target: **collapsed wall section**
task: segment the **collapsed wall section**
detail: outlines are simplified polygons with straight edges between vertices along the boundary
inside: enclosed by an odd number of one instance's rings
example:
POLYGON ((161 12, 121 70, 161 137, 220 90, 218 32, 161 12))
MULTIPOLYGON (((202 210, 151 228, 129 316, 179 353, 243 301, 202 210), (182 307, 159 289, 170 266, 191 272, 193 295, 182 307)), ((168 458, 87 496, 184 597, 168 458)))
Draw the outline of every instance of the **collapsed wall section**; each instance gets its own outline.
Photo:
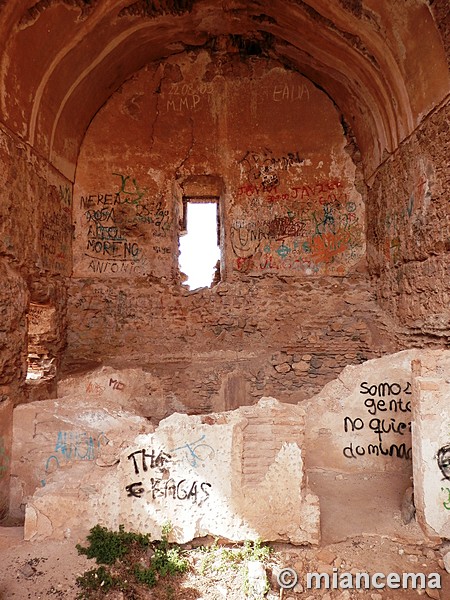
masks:
POLYGON ((359 366, 347 366, 337 379, 326 385, 321 392, 303 404, 307 415, 306 439, 307 443, 307 469, 347 473, 368 473, 392 471, 410 473, 412 469, 412 446, 411 435, 413 411, 411 372, 411 363, 419 354, 417 350, 410 350, 369 361, 359 366))
MULTIPOLYGON (((163 421, 153 433, 133 434, 132 429, 107 430, 107 443, 97 447, 91 461, 73 459, 48 476, 45 487, 40 487, 28 501, 25 516, 25 538, 37 541, 50 537, 57 539, 71 538, 82 539, 96 523, 115 530, 122 524, 129 530, 149 533, 152 539, 159 539, 164 525, 171 522, 173 540, 182 543, 209 535, 235 541, 254 539, 287 541, 295 544, 318 543, 320 536, 318 499, 309 489, 303 465, 303 445, 304 413, 302 408, 290 405, 283 405, 270 398, 262 398, 256 406, 225 413, 203 416, 173 415, 163 421), (256 444, 263 444, 259 452, 254 452, 256 444), (61 507, 67 508, 62 519, 61 507)), ((36 404, 34 418, 49 430, 41 416, 42 402, 36 404)), ((89 415, 87 405, 78 404, 78 421, 89 415)), ((32 405, 28 405, 24 410, 30 417, 32 405)), ((30 465, 35 463, 35 453, 31 453, 30 465)), ((71 425, 80 426, 72 416, 71 425)), ((70 439, 76 439, 74 430, 70 439)))
POLYGON ((14 409, 13 496, 11 508, 19 517, 25 507, 27 538, 83 536, 97 522, 114 529, 123 523, 132 530, 148 532, 157 538, 165 521, 171 520, 178 542, 209 534, 236 540, 257 537, 288 540, 295 543, 319 541, 317 494, 321 506, 326 534, 330 535, 329 521, 344 497, 348 514, 354 513, 350 524, 334 527, 335 535, 388 534, 411 540, 421 536, 418 526, 402 520, 414 468, 414 494, 420 522, 428 536, 448 536, 447 499, 444 479, 448 476, 445 409, 435 411, 448 397, 444 381, 448 360, 447 354, 409 350, 345 368, 339 378, 327 384, 319 394, 297 406, 263 398, 255 406, 243 406, 233 411, 196 415, 173 414, 157 423, 155 417, 164 410, 164 403, 145 392, 155 382, 145 370, 103 368, 92 373, 70 377, 60 385, 66 395, 60 399, 31 403, 14 409), (375 519, 367 519, 366 511, 382 502, 383 510, 375 519), (59 506, 73 505, 64 520, 59 514, 59 506))

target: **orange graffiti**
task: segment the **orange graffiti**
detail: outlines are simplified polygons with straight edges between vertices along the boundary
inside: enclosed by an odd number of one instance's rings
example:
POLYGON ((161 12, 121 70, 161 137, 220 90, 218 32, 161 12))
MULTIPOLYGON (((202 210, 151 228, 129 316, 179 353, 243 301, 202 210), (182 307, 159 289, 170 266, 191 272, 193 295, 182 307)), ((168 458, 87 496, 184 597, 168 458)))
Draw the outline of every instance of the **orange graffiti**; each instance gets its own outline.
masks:
POLYGON ((105 387, 102 386, 94 382, 89 382, 86 387, 86 393, 92 394, 94 395, 98 395, 102 394, 105 390, 105 387))
POLYGON ((331 263, 337 255, 344 253, 348 248, 348 235, 344 235, 340 233, 335 234, 331 232, 328 232, 314 238, 312 245, 312 257, 315 263, 331 263))

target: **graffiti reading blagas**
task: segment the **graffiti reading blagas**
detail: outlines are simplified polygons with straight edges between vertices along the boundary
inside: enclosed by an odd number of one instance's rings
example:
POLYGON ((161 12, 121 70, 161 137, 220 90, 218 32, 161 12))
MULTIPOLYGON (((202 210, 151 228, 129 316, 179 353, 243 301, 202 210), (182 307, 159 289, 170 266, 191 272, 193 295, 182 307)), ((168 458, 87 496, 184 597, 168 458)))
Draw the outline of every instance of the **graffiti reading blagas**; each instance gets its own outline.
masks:
POLYGON ((170 478, 169 470, 177 461, 173 455, 163 450, 157 450, 144 448, 130 453, 127 457, 132 470, 134 480, 124 488, 128 497, 137 498, 144 498, 153 502, 167 503, 176 501, 189 502, 200 506, 209 498, 211 485, 209 482, 199 479, 175 476, 170 478))
POLYGON ((360 384, 359 392, 362 405, 367 413, 365 418, 345 416, 343 422, 343 429, 345 433, 354 438, 353 434, 361 432, 368 435, 369 443, 359 444, 352 439, 343 449, 343 455, 349 459, 357 459, 364 456, 385 457, 394 457, 407 460, 411 459, 412 450, 410 443, 411 423, 410 419, 411 409, 410 397, 411 393, 410 381, 403 384, 395 382, 370 383, 365 381, 360 384))

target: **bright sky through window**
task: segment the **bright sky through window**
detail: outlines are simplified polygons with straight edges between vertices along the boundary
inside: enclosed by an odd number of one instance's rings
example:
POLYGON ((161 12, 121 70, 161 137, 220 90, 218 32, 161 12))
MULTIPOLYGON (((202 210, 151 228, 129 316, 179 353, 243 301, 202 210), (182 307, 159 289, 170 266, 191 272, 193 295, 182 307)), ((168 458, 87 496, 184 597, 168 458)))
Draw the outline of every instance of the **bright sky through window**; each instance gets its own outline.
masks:
POLYGON ((180 253, 179 262, 181 271, 187 275, 189 279, 184 283, 192 290, 202 287, 209 287, 212 282, 216 264, 220 257, 220 250, 217 243, 217 203, 211 203, 187 202, 187 234, 180 238, 180 253))

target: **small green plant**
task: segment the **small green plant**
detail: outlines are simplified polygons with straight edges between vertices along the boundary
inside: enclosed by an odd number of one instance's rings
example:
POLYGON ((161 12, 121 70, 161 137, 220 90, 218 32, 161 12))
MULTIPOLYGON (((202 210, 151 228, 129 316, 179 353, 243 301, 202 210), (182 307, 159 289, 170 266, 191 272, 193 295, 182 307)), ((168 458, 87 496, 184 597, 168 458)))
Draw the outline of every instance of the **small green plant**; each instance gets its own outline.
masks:
POLYGON ((123 526, 119 526, 119 531, 112 531, 98 525, 92 528, 87 538, 89 544, 86 548, 79 544, 76 546, 79 553, 95 559, 98 564, 107 565, 88 571, 82 576, 77 579, 77 584, 84 591, 78 596, 78 600, 88 600, 92 598, 96 598, 112 589, 128 590, 127 594, 133 594, 133 588, 139 585, 154 587, 160 578, 186 572, 189 566, 188 561, 182 555, 181 549, 178 545, 169 543, 168 539, 173 527, 167 523, 162 530, 162 540, 152 543, 147 535, 126 532, 123 526), (152 551, 151 557, 147 555, 143 556, 143 552, 146 548, 152 551), (110 570, 114 568, 114 575, 110 570), (144 563, 148 560, 148 566, 144 563))
POLYGON ((83 554, 90 558, 95 558, 97 563, 111 565, 129 553, 133 544, 144 547, 149 545, 149 536, 130 532, 125 532, 123 524, 119 526, 119 531, 111 531, 104 527, 97 525, 91 529, 87 539, 89 542, 89 546, 83 547, 79 544, 75 545, 79 554, 83 554))
POLYGON ((105 593, 114 587, 116 587, 118 582, 116 580, 105 567, 101 566, 101 567, 87 571, 85 574, 77 578, 77 584, 86 592, 102 589, 105 593))
POLYGON ((136 581, 145 585, 149 587, 154 587, 157 582, 157 574, 155 569, 152 565, 148 568, 144 568, 137 563, 134 567, 134 574, 136 581))
POLYGON ((267 560, 272 552, 272 547, 265 545, 263 545, 260 539, 253 541, 245 541, 243 549, 243 558, 246 560, 262 561, 267 560))

